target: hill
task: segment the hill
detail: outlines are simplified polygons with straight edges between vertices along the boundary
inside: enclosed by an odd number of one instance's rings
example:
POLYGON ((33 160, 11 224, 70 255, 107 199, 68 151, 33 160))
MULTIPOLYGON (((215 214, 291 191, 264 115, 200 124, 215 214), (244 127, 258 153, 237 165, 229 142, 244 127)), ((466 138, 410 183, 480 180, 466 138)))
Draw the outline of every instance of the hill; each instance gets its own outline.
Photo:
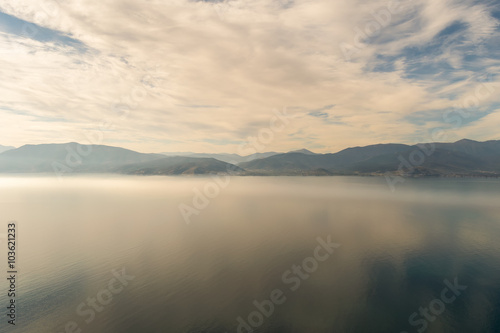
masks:
POLYGON ((198 158, 188 157, 174 156, 141 163, 129 164, 118 168, 114 171, 121 173, 128 174, 155 175, 170 175, 203 174, 236 173, 240 173, 244 171, 242 168, 213 158, 198 158))
POLYGON ((69 172, 107 172, 119 165, 149 161, 163 157, 162 155, 152 154, 144 154, 122 148, 100 145, 83 145, 72 142, 73 143, 55 144, 25 145, 16 149, 9 150, 0 154, 0 172, 25 173, 53 172, 55 168, 61 168, 69 172))
POLYGON ((154 175, 176 175, 234 173, 240 175, 296 175, 300 176, 341 175, 380 175, 388 173, 411 176, 500 176, 500 141, 479 142, 465 139, 452 143, 430 143, 414 145, 394 144, 379 144, 345 149, 337 153, 317 154, 305 149, 283 153, 262 153, 240 158, 244 161, 236 165, 229 163, 222 158, 217 159, 210 156, 221 156, 233 160, 236 154, 195 154, 196 156, 166 156, 162 154, 146 154, 122 148, 102 145, 91 145, 87 146, 76 143, 27 145, 0 153, 0 173, 38 173, 42 172, 71 173, 112 173, 154 175))
POLYGON ((255 153, 247 156, 243 156, 236 154, 227 154, 222 153, 218 154, 214 153, 200 153, 184 152, 172 153, 164 152, 163 155, 170 156, 182 156, 186 157, 207 158, 212 158, 229 163, 241 163, 263 158, 269 157, 280 153, 275 152, 255 153))
POLYGON ((241 168, 214 159, 200 158, 169 157, 159 154, 145 154, 122 148, 102 145, 83 145, 74 143, 56 144, 26 145, 0 154, 0 172, 7 173, 47 173, 51 172, 62 173, 117 173, 140 174, 187 174, 220 173, 229 170, 241 171, 241 168))
POLYGON ((315 154, 293 153, 281 154, 262 159, 239 164, 243 168, 250 172, 265 174, 295 174, 303 172, 315 172, 319 170, 334 174, 350 174, 375 175, 390 172, 409 175, 416 175, 466 176, 470 175, 477 176, 500 175, 500 141, 479 142, 465 139, 452 143, 431 143, 415 145, 393 144, 380 144, 361 147, 349 148, 333 154, 315 154))
POLYGON ((15 147, 10 146, 6 146, 0 145, 0 153, 13 149, 15 149, 15 147))

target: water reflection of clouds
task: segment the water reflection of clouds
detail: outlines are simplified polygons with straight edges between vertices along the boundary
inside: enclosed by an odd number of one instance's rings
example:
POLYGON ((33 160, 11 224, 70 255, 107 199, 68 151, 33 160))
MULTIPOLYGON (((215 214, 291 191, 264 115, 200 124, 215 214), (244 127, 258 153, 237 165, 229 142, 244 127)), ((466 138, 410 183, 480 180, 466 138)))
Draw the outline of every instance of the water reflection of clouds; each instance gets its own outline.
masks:
POLYGON ((469 288, 456 302, 446 306, 446 311, 432 322, 426 332, 445 332, 457 327, 464 332, 494 332, 499 330, 500 293, 499 209, 489 203, 500 199, 500 195, 476 184, 466 193, 453 193, 453 183, 445 183, 442 189, 409 180, 394 195, 387 190, 383 180, 328 178, 238 178, 204 210, 196 224, 186 226, 177 210, 177 203, 204 180, 199 178, 165 177, 110 178, 104 181, 79 177, 66 179, 63 185, 48 186, 47 180, 18 186, 10 185, 8 193, 0 193, 1 211, 21 221, 23 227, 21 255, 24 261, 25 297, 26 311, 34 311, 45 304, 44 316, 25 315, 30 320, 23 332, 35 332, 72 312, 81 299, 98 291, 108 277, 110 268, 125 264, 137 277, 133 285, 113 301, 103 314, 91 327, 92 332, 126 332, 167 330, 171 332, 234 332, 237 325, 236 317, 252 312, 252 301, 265 299, 273 289, 282 286, 281 273, 310 256, 318 236, 329 235, 342 246, 264 323, 260 332, 387 332, 416 331, 407 318, 441 294, 444 279, 452 280, 456 277, 469 288), (24 204, 6 205, 12 196, 24 204), (47 290, 54 294, 53 298, 43 298, 47 290))

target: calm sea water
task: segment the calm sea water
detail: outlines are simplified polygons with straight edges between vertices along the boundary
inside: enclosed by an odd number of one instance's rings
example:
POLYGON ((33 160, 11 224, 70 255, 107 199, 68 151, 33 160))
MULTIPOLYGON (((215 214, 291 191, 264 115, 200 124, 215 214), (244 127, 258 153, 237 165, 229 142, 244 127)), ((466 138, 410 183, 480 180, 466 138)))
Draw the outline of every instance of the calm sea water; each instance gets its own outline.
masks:
MULTIPOLYGON (((86 176, 66 177, 61 181, 54 177, 2 176, 0 182, 0 234, 6 234, 8 221, 17 220, 18 275, 16 282, 16 327, 7 324, 7 281, 0 283, 1 332, 40 333, 82 332, 103 333, 286 332, 309 333, 338 332, 500 332, 500 182, 496 180, 462 179, 438 179, 408 180, 391 192, 383 178, 331 177, 234 177, 229 180, 206 177, 150 177, 86 176)), ((6 242, 1 240, 1 270, 6 272, 6 242)))

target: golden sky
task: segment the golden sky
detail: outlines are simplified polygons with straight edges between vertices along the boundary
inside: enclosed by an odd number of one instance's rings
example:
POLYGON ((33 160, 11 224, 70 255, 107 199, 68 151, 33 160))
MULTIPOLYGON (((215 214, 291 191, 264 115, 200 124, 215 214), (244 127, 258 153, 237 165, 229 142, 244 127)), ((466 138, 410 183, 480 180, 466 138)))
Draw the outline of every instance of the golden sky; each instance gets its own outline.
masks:
POLYGON ((422 0, 400 1, 318 0, 193 1, 181 0, 156 1, 98 0, 38 1, 30 0, 0 1, 0 117, 2 129, 1 145, 20 146, 24 144, 69 142, 94 143, 120 146, 145 152, 219 152, 236 153, 254 137, 272 132, 272 137, 259 141, 259 151, 286 151, 305 148, 318 152, 334 152, 347 147, 389 142, 410 143, 433 141, 432 129, 443 129, 447 135, 442 141, 454 141, 465 137, 477 140, 498 139, 500 82, 496 75, 500 67, 500 6, 494 1, 422 0), (286 122, 271 126, 276 112, 289 114, 286 122))

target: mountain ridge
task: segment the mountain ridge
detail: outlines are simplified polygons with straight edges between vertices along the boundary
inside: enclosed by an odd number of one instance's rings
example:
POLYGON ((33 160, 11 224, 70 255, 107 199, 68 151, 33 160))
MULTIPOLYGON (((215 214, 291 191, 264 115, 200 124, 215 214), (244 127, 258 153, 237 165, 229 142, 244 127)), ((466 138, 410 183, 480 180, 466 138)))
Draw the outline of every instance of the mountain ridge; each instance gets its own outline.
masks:
POLYGON ((2 153, 9 150, 15 149, 15 147, 11 146, 6 146, 0 145, 0 153, 2 153))
POLYGON ((195 174, 204 173, 208 174, 242 170, 231 164, 212 159, 201 159, 187 160, 183 158, 167 157, 161 154, 151 154, 141 153, 124 148, 102 145, 84 145, 74 142, 57 144, 24 145, 19 148, 0 153, 0 173, 43 173, 54 172, 58 174, 71 173, 114 173, 137 174, 162 174, 166 175, 185 174, 195 174))
POLYGON ((271 175, 285 173, 295 174, 307 172, 312 173, 322 170, 332 174, 343 175, 381 175, 389 173, 410 176, 500 176, 500 140, 492 140, 481 142, 464 139, 453 143, 423 143, 415 145, 395 144, 378 144, 360 147, 347 148, 336 153, 311 155, 292 153, 280 154, 267 158, 238 164, 243 168, 256 174, 266 174, 271 175))
POLYGON ((275 152, 268 152, 260 153, 260 152, 252 154, 246 156, 242 156, 238 154, 220 153, 203 153, 181 152, 163 152, 162 155, 169 156, 183 156, 187 157, 208 158, 213 158, 229 163, 240 163, 250 161, 261 158, 269 157, 281 153, 275 152))
POLYGON ((167 156, 163 154, 143 153, 123 148, 103 145, 82 145, 75 142, 55 144, 25 145, 0 153, 0 173, 38 173, 42 172, 77 173, 119 173, 124 174, 165 175, 207 174, 230 173, 240 175, 377 175, 390 174, 412 176, 500 176, 500 140, 490 140, 482 142, 467 139, 463 139, 452 143, 440 142, 411 145, 401 144, 378 144, 347 148, 335 153, 319 154, 303 149, 282 153, 269 152, 253 154, 250 158, 239 156, 244 160, 238 163, 234 158, 238 154, 206 154, 198 153, 193 156, 167 156), (219 155, 230 158, 233 163, 212 157, 219 155))

